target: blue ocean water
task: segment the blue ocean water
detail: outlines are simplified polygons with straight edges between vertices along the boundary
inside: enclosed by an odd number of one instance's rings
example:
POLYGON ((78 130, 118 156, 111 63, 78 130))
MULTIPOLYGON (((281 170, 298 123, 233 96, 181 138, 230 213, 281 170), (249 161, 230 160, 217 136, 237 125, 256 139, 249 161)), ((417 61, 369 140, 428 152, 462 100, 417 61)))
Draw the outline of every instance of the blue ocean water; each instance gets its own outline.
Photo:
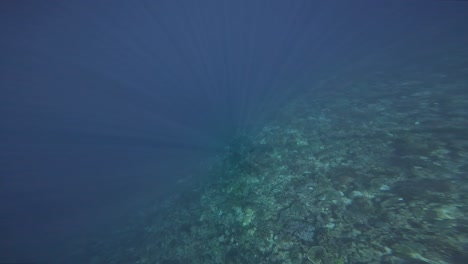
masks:
POLYGON ((434 263, 468 263, 467 177, 468 165, 468 1, 264 1, 257 0, 145 1, 7 1, 0 2, 0 111, 1 117, 0 138, 0 263, 434 263))

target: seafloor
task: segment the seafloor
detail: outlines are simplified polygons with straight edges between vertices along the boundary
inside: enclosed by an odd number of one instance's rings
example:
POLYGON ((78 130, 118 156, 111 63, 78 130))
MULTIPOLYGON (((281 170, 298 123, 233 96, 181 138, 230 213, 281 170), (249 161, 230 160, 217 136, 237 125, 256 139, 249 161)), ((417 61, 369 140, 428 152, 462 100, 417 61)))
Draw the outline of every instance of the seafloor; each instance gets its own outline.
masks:
POLYGON ((264 126, 258 134, 238 140, 211 170, 212 181, 170 198, 165 202, 143 210, 140 216, 124 229, 117 230, 111 239, 99 241, 81 252, 89 257, 87 263, 172 263, 401 263, 468 263, 468 52, 441 57, 439 61, 428 61, 416 57, 412 64, 396 64, 367 72, 351 72, 335 80, 331 79, 307 95, 288 104, 274 120, 264 126))

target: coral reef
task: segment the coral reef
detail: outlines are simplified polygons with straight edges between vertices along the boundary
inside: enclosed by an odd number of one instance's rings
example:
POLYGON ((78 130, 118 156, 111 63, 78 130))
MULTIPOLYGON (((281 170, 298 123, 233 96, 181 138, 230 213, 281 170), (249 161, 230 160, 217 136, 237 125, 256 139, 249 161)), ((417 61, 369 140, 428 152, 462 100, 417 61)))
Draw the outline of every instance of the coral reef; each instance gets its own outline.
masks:
POLYGON ((317 97, 313 92, 287 105, 277 119, 264 126, 257 134, 244 137, 235 148, 230 148, 212 169, 213 181, 182 195, 175 196, 164 205, 158 205, 142 211, 142 219, 129 226, 130 231, 115 236, 108 244, 99 254, 93 256, 97 263, 115 263, 112 259, 126 260, 119 263, 320 263, 447 263, 468 263, 468 185, 467 181, 468 161, 468 96, 466 89, 468 83, 461 71, 449 66, 451 73, 416 72, 412 67, 388 73, 376 72, 347 85, 340 91, 332 90, 317 97), (426 76, 424 80, 413 80, 414 76, 426 76))

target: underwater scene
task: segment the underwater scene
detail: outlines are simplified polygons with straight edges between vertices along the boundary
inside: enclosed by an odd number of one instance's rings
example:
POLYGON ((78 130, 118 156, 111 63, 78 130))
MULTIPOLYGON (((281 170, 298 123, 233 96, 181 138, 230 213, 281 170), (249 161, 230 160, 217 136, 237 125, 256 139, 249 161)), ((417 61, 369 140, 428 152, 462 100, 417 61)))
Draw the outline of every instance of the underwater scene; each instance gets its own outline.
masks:
POLYGON ((0 263, 139 264, 258 264, 343 264, 347 263, 434 264, 468 263, 468 1, 206 1, 5 1, 1 12, 2 60, 0 112, 3 116, 0 173, 1 223, 0 263))
POLYGON ((347 83, 337 83, 341 90, 305 95, 284 107, 275 120, 267 124, 255 135, 238 139, 212 166, 209 172, 213 180, 208 183, 194 184, 185 192, 168 197, 143 209, 138 217, 107 240, 97 241, 84 251, 93 257, 91 263, 466 263, 468 248, 468 187, 466 175, 468 163, 468 102, 467 85, 468 68, 459 60, 468 58, 467 51, 447 57, 443 61, 423 62, 427 67, 419 68, 413 65, 380 71, 376 69, 364 78, 347 83))

